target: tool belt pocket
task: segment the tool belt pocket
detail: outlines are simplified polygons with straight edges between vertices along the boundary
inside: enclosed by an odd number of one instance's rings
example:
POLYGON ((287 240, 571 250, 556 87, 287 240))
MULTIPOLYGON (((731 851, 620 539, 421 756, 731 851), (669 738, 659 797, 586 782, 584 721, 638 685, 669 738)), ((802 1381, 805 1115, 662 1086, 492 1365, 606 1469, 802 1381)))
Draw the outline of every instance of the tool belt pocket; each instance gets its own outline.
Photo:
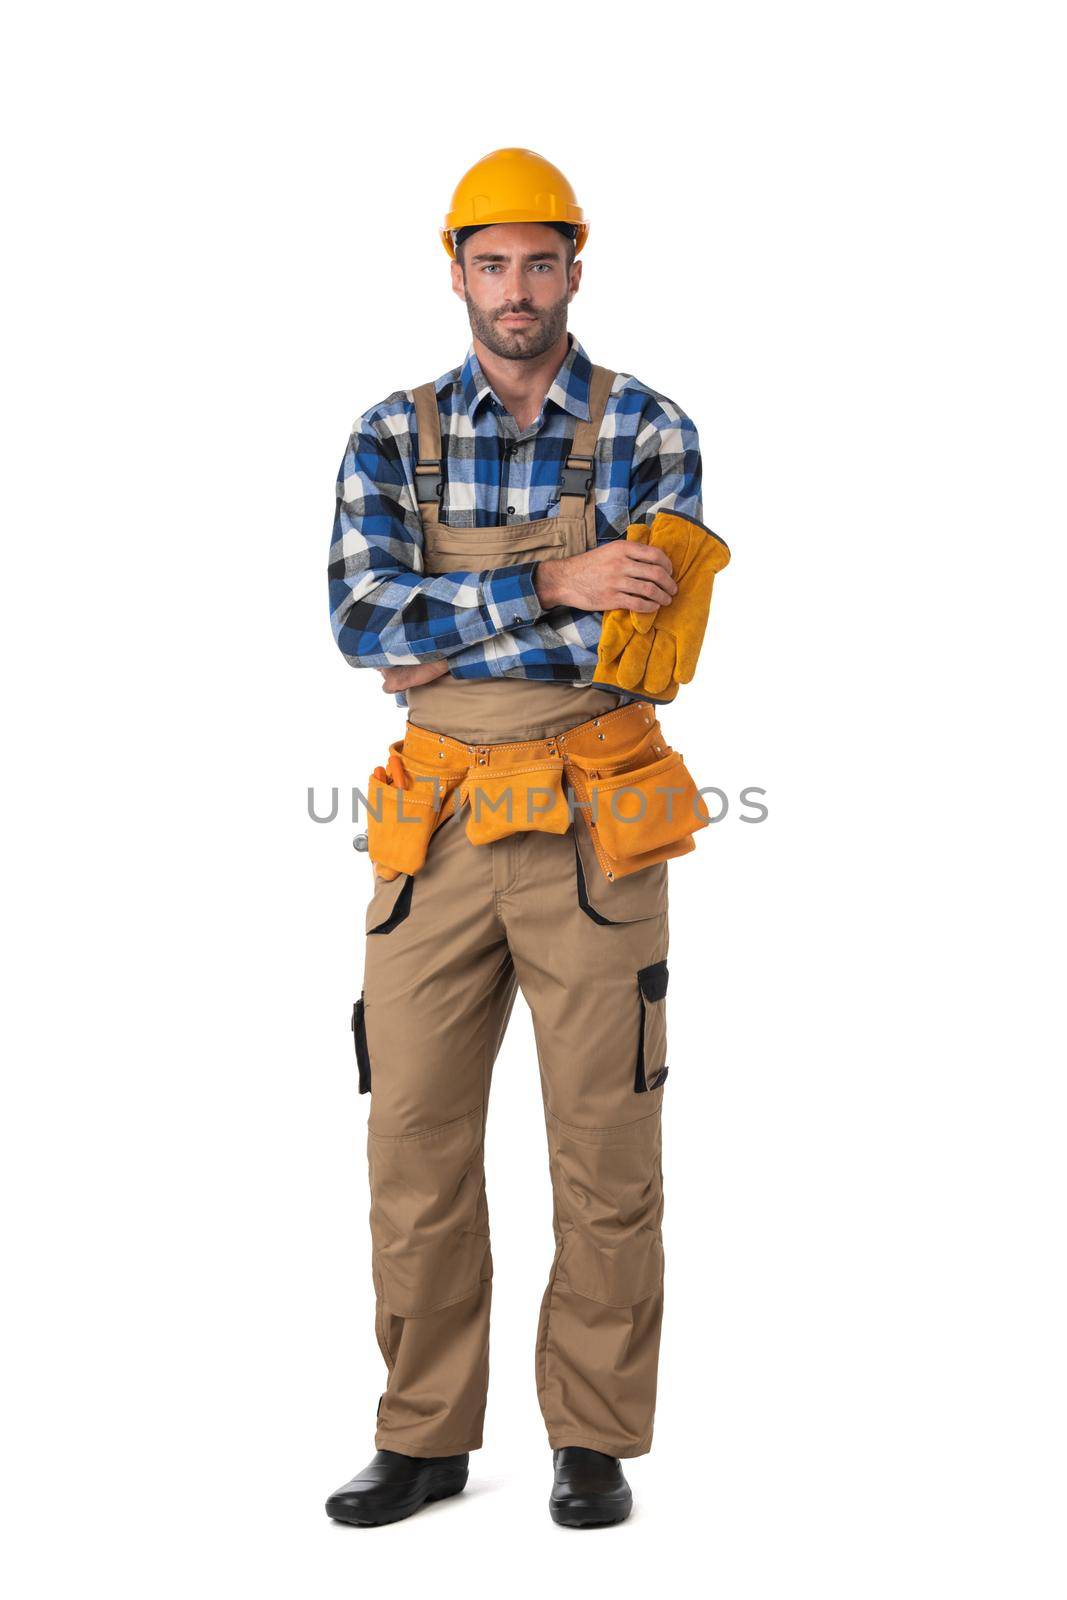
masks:
POLYGON ((372 776, 368 788, 368 852, 375 865, 401 873, 413 874, 422 867, 440 807, 435 802, 433 785, 427 784, 405 788, 372 776))
POLYGON ((570 828, 571 817, 563 787, 563 762, 557 761, 491 769, 471 768, 460 787, 460 798, 471 806, 465 828, 472 844, 487 844, 519 832, 533 830, 562 834, 570 828))
POLYGON ((443 818, 451 813, 451 794, 462 778, 462 771, 430 768, 410 760, 403 752, 403 740, 390 744, 386 768, 376 767, 369 780, 366 799, 368 812, 367 848, 378 879, 387 881, 399 874, 413 874, 423 866, 431 836, 443 818))
POLYGON ((589 772, 590 814, 606 854, 620 861, 685 844, 695 832, 710 823, 710 814, 680 753, 672 751, 657 760, 631 770, 602 776, 598 771, 589 772))

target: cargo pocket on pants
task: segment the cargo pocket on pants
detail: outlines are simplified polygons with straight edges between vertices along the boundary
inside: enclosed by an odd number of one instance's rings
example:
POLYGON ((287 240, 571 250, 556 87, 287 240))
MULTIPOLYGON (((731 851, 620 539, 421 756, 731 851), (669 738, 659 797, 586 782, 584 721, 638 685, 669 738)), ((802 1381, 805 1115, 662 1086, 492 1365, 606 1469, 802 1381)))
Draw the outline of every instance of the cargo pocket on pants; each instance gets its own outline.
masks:
POLYGON ((369 935, 384 935, 390 933, 410 916, 415 878, 410 875, 400 874, 391 879, 377 879, 367 907, 365 918, 365 932, 369 935))
POLYGON ((669 974, 666 960, 662 960, 638 970, 637 977, 641 1007, 640 1026, 635 1071, 634 1089, 637 1094, 662 1087, 668 1075, 666 1059, 666 1020, 665 1001, 669 974))
POLYGON ((353 1006, 351 1025, 353 1033, 358 1072, 358 1089, 361 1094, 371 1091, 371 1067, 367 1043, 363 994, 353 1006))
POLYGON ((657 916, 665 916, 668 908, 668 868, 666 860, 647 866, 636 872, 609 881, 599 864, 588 825, 584 818, 576 817, 573 828, 575 856, 575 890, 578 907, 594 924, 606 926, 635 922, 657 916))

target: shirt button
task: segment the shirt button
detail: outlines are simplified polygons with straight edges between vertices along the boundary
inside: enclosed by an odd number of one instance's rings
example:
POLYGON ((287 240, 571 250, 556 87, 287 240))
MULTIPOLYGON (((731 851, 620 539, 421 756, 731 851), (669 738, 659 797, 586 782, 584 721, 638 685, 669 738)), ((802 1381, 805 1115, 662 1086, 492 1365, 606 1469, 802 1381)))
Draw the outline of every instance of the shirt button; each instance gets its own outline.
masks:
POLYGON ((508 514, 515 514, 515 508, 512 504, 507 507, 508 514))

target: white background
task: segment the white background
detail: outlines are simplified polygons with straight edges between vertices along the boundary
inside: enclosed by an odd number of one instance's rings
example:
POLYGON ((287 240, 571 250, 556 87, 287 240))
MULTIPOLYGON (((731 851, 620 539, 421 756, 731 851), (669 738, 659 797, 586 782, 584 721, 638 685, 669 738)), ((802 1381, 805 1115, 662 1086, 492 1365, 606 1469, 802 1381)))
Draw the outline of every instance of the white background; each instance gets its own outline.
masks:
POLYGON ((4 1249, 5 1513, 13 1595, 336 1597, 377 1593, 494 1594, 519 1582, 659 1588, 669 1560, 725 1600, 1064 1595, 1065 1402, 1062 776, 1064 560, 1063 59, 1051 4, 441 8, 216 4, 23 7, 4 44, 6 533, 0 631, 6 692, 4 1249), (593 223, 570 324, 595 361, 637 374, 690 411, 703 440, 706 520, 731 543, 700 675, 664 720, 703 783, 767 788, 770 820, 755 828, 731 815, 672 871, 671 1079, 666 1094, 668 1300, 655 1450, 629 1467, 638 1507, 625 1527, 584 1539, 548 1521, 550 1460, 533 1388, 533 1328, 552 1249, 546 1156, 528 1014, 520 1003, 496 1073, 488 1161, 497 1269, 490 1414, 465 1497, 375 1533, 332 1526, 321 1502, 369 1458, 383 1368, 373 1339, 364 1137, 348 1021, 360 974, 369 868, 348 824, 312 825, 305 790, 360 783, 402 725, 376 674, 351 671, 331 641, 324 581, 336 475, 352 419, 395 387, 430 379, 462 359, 470 334, 436 232, 456 180, 481 154, 507 143, 532 146, 567 170, 593 223))

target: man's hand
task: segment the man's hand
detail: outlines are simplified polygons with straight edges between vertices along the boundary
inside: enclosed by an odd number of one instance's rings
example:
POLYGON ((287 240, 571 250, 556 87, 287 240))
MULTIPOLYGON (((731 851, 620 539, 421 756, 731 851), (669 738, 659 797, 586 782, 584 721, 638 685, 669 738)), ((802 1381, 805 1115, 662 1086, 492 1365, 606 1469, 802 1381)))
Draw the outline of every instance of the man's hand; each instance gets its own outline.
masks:
POLYGON ((677 694, 679 685, 692 680, 707 626, 714 577, 730 560, 729 548, 709 527, 684 514, 660 511, 650 525, 633 524, 628 530, 628 541, 664 552, 671 566, 677 592, 672 601, 656 610, 654 618, 632 606, 615 608, 604 613, 593 681, 667 701, 677 694))
POLYGON ((376 669, 383 674, 383 691, 389 693, 400 692, 431 681, 448 672, 448 660, 442 660, 411 665, 376 669))
POLYGON ((673 599, 678 587, 673 577, 670 559, 663 550, 631 539, 618 538, 574 557, 543 560, 535 567, 533 584, 544 609, 562 605, 589 611, 602 611, 619 608, 640 612, 653 612, 673 599))

